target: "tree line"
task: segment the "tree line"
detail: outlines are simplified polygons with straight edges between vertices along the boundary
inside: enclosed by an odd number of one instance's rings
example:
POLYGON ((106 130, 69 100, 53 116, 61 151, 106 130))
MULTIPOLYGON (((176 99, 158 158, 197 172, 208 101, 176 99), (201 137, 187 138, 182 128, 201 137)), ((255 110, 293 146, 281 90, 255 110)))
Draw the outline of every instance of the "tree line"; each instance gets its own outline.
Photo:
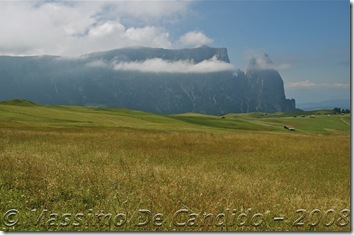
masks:
POLYGON ((336 107, 332 110, 332 111, 336 113, 350 113, 350 109, 343 109, 336 107))

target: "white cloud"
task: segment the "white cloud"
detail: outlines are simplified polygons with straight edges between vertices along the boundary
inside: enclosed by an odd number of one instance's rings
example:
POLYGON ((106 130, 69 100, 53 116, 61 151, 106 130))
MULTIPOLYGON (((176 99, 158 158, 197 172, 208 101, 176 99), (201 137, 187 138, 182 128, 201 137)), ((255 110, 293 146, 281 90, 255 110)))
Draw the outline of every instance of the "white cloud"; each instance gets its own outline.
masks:
POLYGON ((117 22, 108 21, 104 23, 95 27, 91 28, 88 33, 89 37, 102 37, 106 36, 110 34, 116 33, 120 34, 125 32, 125 27, 121 24, 117 22))
POLYGON ((145 26, 147 27, 139 28, 129 28, 122 37, 127 40, 128 44, 133 44, 132 46, 144 45, 147 39, 149 42, 148 46, 170 48, 172 44, 169 39, 169 33, 164 31, 165 30, 161 29, 155 27, 149 26, 145 26))
POLYGON ((163 60, 159 58, 149 59, 142 62, 121 62, 113 64, 113 69, 119 71, 133 71, 148 72, 152 72, 159 73, 157 72, 174 73, 204 73, 213 72, 230 71, 235 69, 233 65, 219 60, 215 57, 211 58, 213 59, 205 60, 199 63, 194 63, 188 60, 170 61, 163 60))
POLYGON ((262 57, 258 57, 256 58, 255 59, 257 68, 262 69, 269 69, 282 70, 287 69, 292 67, 291 64, 285 64, 287 63, 279 64, 270 63, 262 57))
POLYGON ((197 47, 201 46, 202 45, 208 45, 212 43, 214 41, 201 32, 195 31, 191 31, 189 32, 188 32, 182 36, 181 36, 179 40, 179 44, 184 47, 190 46, 197 47))
POLYGON ((287 69, 292 68, 292 65, 288 63, 273 63, 273 62, 267 54, 262 54, 256 53, 256 55, 252 56, 251 60, 250 58, 250 63, 248 67, 249 68, 266 69, 283 70, 287 69))
POLYGON ((188 13, 190 5, 194 2, 192 1, 184 1, 166 0, 162 1, 140 0, 132 0, 128 1, 121 1, 114 6, 110 8, 110 16, 114 16, 117 15, 125 17, 128 16, 136 22, 141 23, 149 23, 158 21, 162 21, 173 22, 184 16, 188 13))
POLYGON ((174 43, 170 38, 170 33, 163 27, 161 22, 169 21, 175 21, 187 14, 192 1, 76 1, 72 2, 60 1, 47 2, 43 1, 6 1, 1 3, 0 14, 0 54, 17 55, 54 54, 68 56, 76 56, 94 51, 98 51, 135 46, 161 47, 168 48, 175 47, 174 43))
POLYGON ((295 89, 346 89, 350 88, 350 84, 344 83, 317 83, 307 80, 303 81, 302 81, 290 83, 286 84, 286 88, 295 89))

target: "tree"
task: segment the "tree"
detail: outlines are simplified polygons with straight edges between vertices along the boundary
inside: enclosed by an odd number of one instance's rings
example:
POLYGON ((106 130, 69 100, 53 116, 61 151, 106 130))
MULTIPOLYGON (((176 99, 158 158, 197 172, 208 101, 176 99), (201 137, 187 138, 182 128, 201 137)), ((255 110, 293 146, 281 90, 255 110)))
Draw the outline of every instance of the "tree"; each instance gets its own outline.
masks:
POLYGON ((341 113, 341 109, 336 107, 332 110, 332 111, 336 113, 341 113))
POLYGON ((336 107, 332 110, 334 113, 350 113, 350 109, 343 109, 336 107))

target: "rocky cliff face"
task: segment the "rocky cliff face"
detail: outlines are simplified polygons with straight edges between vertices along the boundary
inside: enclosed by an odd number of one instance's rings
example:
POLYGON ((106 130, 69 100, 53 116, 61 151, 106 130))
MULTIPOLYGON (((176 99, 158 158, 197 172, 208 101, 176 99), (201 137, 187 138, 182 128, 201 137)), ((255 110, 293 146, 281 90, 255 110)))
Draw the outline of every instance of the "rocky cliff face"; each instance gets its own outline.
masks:
POLYGON ((275 70, 272 62, 267 54, 251 59, 247 70, 246 75, 249 79, 251 86, 251 99, 253 103, 252 107, 252 111, 265 112, 289 112, 294 111, 295 107, 295 99, 287 100, 285 96, 284 87, 283 81, 279 73, 275 70))
POLYGON ((50 56, 30 57, 0 57, 0 100, 19 98, 25 99, 44 104, 86 105, 97 106, 122 107, 158 113, 175 113, 194 112, 218 115, 228 113, 253 112, 275 112, 279 111, 288 112, 295 111, 295 101, 285 99, 283 82, 278 72, 271 68, 269 60, 254 58, 246 72, 239 70, 232 71, 194 72, 188 73, 182 72, 146 72, 137 70, 116 70, 114 66, 121 62, 132 62, 136 63, 158 58, 169 63, 175 61, 190 62, 195 64, 213 59, 228 64, 229 60, 226 48, 218 48, 203 47, 192 49, 173 50, 149 48, 137 48, 121 49, 105 52, 99 52, 85 55, 75 59, 68 59, 50 56))

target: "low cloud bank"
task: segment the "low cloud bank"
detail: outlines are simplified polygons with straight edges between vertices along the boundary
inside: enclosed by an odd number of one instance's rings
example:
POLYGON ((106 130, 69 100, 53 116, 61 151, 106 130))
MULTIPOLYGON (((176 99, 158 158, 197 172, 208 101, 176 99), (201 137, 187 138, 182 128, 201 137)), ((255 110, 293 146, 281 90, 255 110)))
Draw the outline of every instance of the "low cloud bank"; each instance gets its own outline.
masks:
POLYGON ((234 65, 219 60, 215 57, 208 60, 205 60, 199 63, 194 63, 193 61, 185 60, 173 61, 169 61, 158 58, 149 59, 141 62, 119 62, 113 64, 113 69, 117 71, 129 71, 150 72, 159 73, 163 72, 168 73, 207 73, 214 72, 231 71, 235 69, 234 65))

